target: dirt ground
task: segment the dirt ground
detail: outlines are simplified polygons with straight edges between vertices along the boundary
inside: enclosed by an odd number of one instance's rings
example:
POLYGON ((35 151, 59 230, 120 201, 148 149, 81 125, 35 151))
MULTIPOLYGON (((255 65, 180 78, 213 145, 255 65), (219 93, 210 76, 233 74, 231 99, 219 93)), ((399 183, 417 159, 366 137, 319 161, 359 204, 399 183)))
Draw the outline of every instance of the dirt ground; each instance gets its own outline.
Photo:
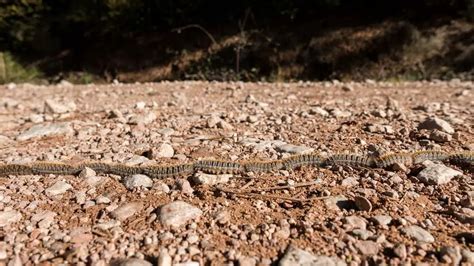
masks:
MULTIPOLYGON (((127 177, 82 172, 80 176, 16 176, 0 177, 0 265, 62 264, 103 265, 111 263, 127 265, 172 265, 286 265, 433 264, 474 264, 473 248, 474 190, 472 167, 444 163, 447 167, 463 172, 445 183, 427 184, 419 180, 418 173, 427 165, 401 166, 395 169, 363 169, 347 167, 307 168, 293 171, 213 177, 208 175, 186 177, 181 179, 153 180, 153 184, 126 181, 127 177), (187 202, 173 207, 179 210, 171 220, 167 219, 168 203, 187 202)), ((6 163, 44 160, 74 162, 89 160, 134 164, 149 163, 182 163, 204 158, 244 161, 282 158, 291 154, 312 150, 327 154, 346 152, 365 154, 376 151, 411 151, 419 149, 438 149, 449 152, 474 150, 474 83, 462 81, 389 83, 368 81, 361 83, 324 82, 270 83, 173 82, 76 86, 65 82, 56 86, 16 85, 0 86, 0 161, 6 163), (453 130, 420 129, 419 124, 430 116, 444 120, 453 130)))

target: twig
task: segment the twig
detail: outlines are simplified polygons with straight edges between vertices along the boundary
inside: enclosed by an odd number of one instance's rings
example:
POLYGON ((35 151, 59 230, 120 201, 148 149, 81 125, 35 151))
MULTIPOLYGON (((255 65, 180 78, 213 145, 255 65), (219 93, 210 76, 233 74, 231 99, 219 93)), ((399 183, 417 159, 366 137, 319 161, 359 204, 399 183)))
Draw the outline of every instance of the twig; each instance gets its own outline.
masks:
POLYGON ((206 34, 211 41, 212 41, 213 45, 217 45, 217 43, 214 37, 203 27, 198 24, 189 24, 191 25, 182 26, 184 27, 177 28, 170 30, 173 32, 177 32, 179 35, 181 32, 182 31, 191 28, 196 28, 200 30, 206 34))
POLYGON ((240 188, 240 191, 243 191, 247 188, 254 183, 254 179, 252 179, 245 184, 245 185, 240 188))

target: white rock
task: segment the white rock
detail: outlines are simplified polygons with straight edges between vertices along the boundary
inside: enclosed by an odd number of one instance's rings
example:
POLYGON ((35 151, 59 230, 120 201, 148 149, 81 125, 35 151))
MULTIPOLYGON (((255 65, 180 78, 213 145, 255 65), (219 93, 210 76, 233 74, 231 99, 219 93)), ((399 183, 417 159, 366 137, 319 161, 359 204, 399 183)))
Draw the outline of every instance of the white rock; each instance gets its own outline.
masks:
POLYGON ((461 172, 453 169, 441 164, 429 163, 425 169, 418 173, 417 178, 423 182, 427 184, 434 185, 440 185, 445 184, 451 181, 451 179, 455 177, 464 174, 461 172))
POLYGON ((94 175, 86 178, 85 177, 85 182, 88 186, 93 187, 94 187, 101 184, 105 182, 106 180, 105 178, 101 176, 94 175))
POLYGON ((44 117, 42 115, 38 114, 31 114, 28 118, 29 122, 30 120, 31 122, 37 124, 35 123, 40 123, 44 122, 44 117))
POLYGON ((120 206, 110 213, 111 216, 116 219, 120 221, 123 221, 132 216, 141 210, 143 206, 141 203, 137 202, 132 202, 130 203, 126 203, 120 206))
POLYGON ((234 176, 230 174, 213 175, 211 174, 200 173, 196 173, 193 177, 193 181, 198 184, 204 184, 212 186, 218 184, 222 183, 226 183, 234 176))
POLYGON ((145 175, 140 174, 136 174, 134 175, 125 177, 123 181, 126 188, 130 190, 134 188, 140 187, 149 188, 153 186, 153 182, 151 178, 145 175))
POLYGON ((435 241, 434 237, 427 231, 420 227, 415 225, 413 225, 402 229, 403 232, 408 236, 416 240, 421 242, 432 243, 435 241))
POLYGON ((419 129, 424 129, 433 130, 437 129, 450 134, 453 134, 455 131, 450 124, 446 121, 439 118, 427 118, 427 119, 420 123, 418 126, 419 129))
POLYGON ((54 221, 54 219, 57 215, 57 213, 51 211, 47 211, 47 210, 38 213, 32 216, 31 221, 34 223, 38 223, 38 227, 41 228, 49 228, 50 226, 54 221))
POLYGON ((157 266, 172 266, 172 259, 171 257, 166 250, 161 250, 158 257, 157 266))
POLYGON ((55 184, 45 190, 46 195, 50 197, 53 197, 64 193, 73 188, 72 187, 72 186, 66 182, 64 181, 57 181, 55 184))
POLYGON ((96 172, 92 169, 88 167, 86 167, 80 172, 79 177, 81 178, 85 178, 83 179, 89 178, 95 176, 96 176, 96 172))
POLYGON ((164 143, 158 147, 156 152, 154 155, 154 157, 159 158, 170 158, 174 156, 174 151, 173 147, 170 144, 164 143))
POLYGON ((324 117, 329 116, 329 112, 328 112, 322 108, 320 107, 314 107, 310 109, 309 113, 312 114, 316 114, 320 115, 324 117))
POLYGON ((157 117, 155 113, 153 112, 148 112, 148 113, 136 115, 130 118, 128 123, 137 125, 140 124, 146 125, 152 123, 157 117))
POLYGON ((301 154, 305 154, 310 153, 314 151, 314 149, 309 147, 303 146, 299 146, 291 144, 285 144, 276 147, 277 151, 286 153, 301 154))
POLYGON ((73 101, 65 102, 59 102, 55 100, 51 99, 49 99, 45 101, 45 112, 50 113, 60 114, 65 113, 74 112, 77 108, 75 103, 73 101))
POLYGON ((345 262, 335 257, 321 256, 316 256, 308 252, 290 245, 287 249, 283 257, 279 262, 279 266, 342 266, 347 264, 345 262))
POLYGON ((21 220, 22 216, 20 212, 14 210, 10 210, 8 211, 0 211, 0 227, 3 227, 8 225, 12 223, 15 223, 21 220))
POLYGON ((159 214, 160 220, 162 224, 166 226, 179 227, 187 223, 188 221, 197 219, 202 215, 202 211, 200 209, 182 201, 176 201, 165 205, 161 207, 159 214))
POLYGON ((392 221, 392 217, 388 215, 378 215, 371 218, 371 220, 377 225, 388 225, 392 221))
POLYGON ((61 135, 63 134, 68 135, 72 135, 74 132, 73 128, 71 127, 70 123, 65 122, 63 123, 56 123, 45 125, 40 124, 32 126, 31 128, 17 136, 16 140, 23 141, 28 140, 34 138, 55 135, 61 135))
POLYGON ((153 264, 145 260, 140 259, 136 258, 130 258, 123 260, 118 263, 116 263, 120 266, 152 266, 153 264))

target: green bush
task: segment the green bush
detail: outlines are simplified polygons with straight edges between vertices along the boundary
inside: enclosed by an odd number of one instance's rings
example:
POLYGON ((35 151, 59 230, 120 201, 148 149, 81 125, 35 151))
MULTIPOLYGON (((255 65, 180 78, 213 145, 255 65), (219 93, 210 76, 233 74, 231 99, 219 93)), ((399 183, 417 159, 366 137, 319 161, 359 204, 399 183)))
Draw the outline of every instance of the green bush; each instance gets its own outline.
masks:
POLYGON ((24 66, 20 63, 8 52, 4 53, 0 52, 0 83, 16 82, 29 81, 37 79, 41 77, 41 73, 39 72, 37 68, 33 67, 24 66))

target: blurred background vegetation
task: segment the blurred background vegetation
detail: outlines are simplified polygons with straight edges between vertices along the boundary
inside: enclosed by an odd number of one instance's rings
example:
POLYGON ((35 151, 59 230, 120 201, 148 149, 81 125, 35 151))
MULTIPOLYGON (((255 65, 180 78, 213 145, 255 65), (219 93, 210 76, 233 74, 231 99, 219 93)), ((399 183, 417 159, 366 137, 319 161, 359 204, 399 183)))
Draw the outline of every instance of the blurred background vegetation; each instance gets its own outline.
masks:
POLYGON ((0 83, 17 82, 55 83, 65 79, 76 83, 109 82, 115 79, 126 82, 185 79, 240 80, 270 80, 383 79, 446 79, 453 78, 472 79, 474 60, 474 0, 407 0, 391 1, 369 0, 271 0, 267 1, 167 0, 0 0, 0 83))

